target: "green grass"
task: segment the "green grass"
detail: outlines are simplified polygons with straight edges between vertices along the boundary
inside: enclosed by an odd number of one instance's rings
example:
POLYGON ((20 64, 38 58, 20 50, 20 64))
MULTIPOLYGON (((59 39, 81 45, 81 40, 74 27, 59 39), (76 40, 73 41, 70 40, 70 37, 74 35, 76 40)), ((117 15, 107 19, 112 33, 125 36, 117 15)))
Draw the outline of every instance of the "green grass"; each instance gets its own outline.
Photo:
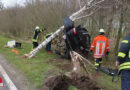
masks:
POLYGON ((72 86, 69 86, 68 90, 77 90, 76 87, 72 86))
MULTIPOLYGON (((121 90, 121 80, 119 76, 119 80, 120 81, 116 82, 112 82, 112 76, 105 74, 104 73, 100 71, 97 73, 95 71, 90 65, 86 66, 88 67, 90 72, 92 73, 90 74, 93 74, 94 79, 93 77, 94 81, 95 81, 105 89, 102 90, 121 90), (95 80, 95 78, 96 78, 96 79, 95 80)), ((111 64, 111 61, 110 63, 106 61, 105 63, 105 60, 102 64, 106 63, 105 64, 107 63, 109 65, 103 65, 103 67, 107 67, 112 68, 114 69, 114 66, 109 64, 111 64), (112 67, 110 67, 110 66, 111 66, 112 67)), ((115 81, 118 79, 117 75, 115 78, 115 81)))
MULTIPOLYGON (((23 54, 28 53, 32 50, 32 44, 28 43, 22 42, 22 49, 17 49, 19 53, 17 56, 15 53, 11 52, 12 48, 4 48, 4 45, 8 44, 7 43, 7 41, 13 40, 8 37, 8 38, 4 36, 1 36, 0 34, 0 53, 4 55, 10 64, 11 64, 15 67, 19 69, 18 70, 22 71, 24 74, 28 79, 30 83, 30 84, 34 85, 38 88, 41 88, 43 83, 43 81, 48 72, 54 70, 56 74, 58 72, 59 72, 60 68, 59 70, 58 67, 54 66, 56 64, 51 64, 51 59, 56 59, 58 56, 54 54, 48 55, 45 51, 44 49, 43 49, 35 55, 37 56, 36 58, 26 59, 28 58, 24 59, 23 59, 19 57, 23 55, 23 54), (49 63, 46 62, 50 61, 49 62, 49 63)), ((102 76, 100 76, 94 81, 97 81, 100 85, 104 87, 105 89, 102 90, 120 90, 120 81, 117 83, 111 81, 112 79, 112 77, 100 72, 101 75, 102 73, 102 76)), ((94 73, 94 69, 90 66, 89 65, 87 66, 92 73, 94 73)), ((69 90, 76 90, 76 88, 72 86, 71 87, 70 85, 69 90)), ((109 61, 110 63, 109 59, 108 61, 104 62, 102 62, 106 65, 107 65, 109 61)), ((111 62, 110 64, 112 64, 111 62)))
POLYGON ((4 44, 5 45, 8 43, 6 42, 14 39, 7 38, 3 36, 0 35, 0 53, 3 54, 10 64, 11 64, 19 70, 23 72, 24 72, 24 74, 28 79, 30 82, 30 84, 32 84, 36 86, 38 88, 42 87, 44 77, 47 75, 45 74, 49 72, 47 71, 53 70, 58 71, 58 69, 54 66, 51 65, 47 63, 47 60, 56 58, 58 56, 53 54, 49 55, 47 54, 44 49, 40 51, 40 52, 36 54, 36 58, 26 59, 28 58, 24 59, 23 59, 20 57, 26 53, 29 53, 32 49, 32 44, 30 44, 22 42, 22 49, 17 49, 19 54, 17 56, 15 53, 11 52, 12 48, 4 48, 4 44))
MULTIPOLYGON (((108 75, 101 73, 104 75, 100 77, 97 79, 97 81, 100 85, 104 87, 105 90, 121 90, 120 83, 121 83, 120 78, 118 82, 112 82, 112 77, 108 75)), ((115 80, 119 79, 117 78, 119 77, 115 77, 115 80)))

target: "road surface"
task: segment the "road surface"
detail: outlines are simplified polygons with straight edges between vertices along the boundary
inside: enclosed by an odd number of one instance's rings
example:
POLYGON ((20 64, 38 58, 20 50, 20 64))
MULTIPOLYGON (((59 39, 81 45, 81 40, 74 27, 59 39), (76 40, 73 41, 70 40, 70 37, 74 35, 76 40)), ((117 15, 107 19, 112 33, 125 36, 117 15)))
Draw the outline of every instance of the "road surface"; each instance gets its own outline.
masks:
MULTIPOLYGON (((32 86, 29 85, 28 79, 24 77, 23 73, 18 70, 9 63, 7 61, 4 57, 4 56, 0 54, 0 66, 2 66, 2 67, 5 71, 6 72, 10 79, 16 87, 18 90, 38 90, 36 89, 32 86)), ((0 87, 0 90, 9 90, 9 88, 7 84, 5 78, 4 80, 4 77, 1 72, 1 68, 0 71, 0 77, 2 77, 3 79, 4 87, 0 87)))

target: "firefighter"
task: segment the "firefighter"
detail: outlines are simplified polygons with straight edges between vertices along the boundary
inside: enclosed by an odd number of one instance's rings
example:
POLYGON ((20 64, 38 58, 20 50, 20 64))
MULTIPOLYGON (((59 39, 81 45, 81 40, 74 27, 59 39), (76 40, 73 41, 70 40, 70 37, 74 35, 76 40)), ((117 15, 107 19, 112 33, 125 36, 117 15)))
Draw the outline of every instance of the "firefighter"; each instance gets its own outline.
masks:
MULTIPOLYGON (((48 54, 51 54, 51 45, 52 41, 50 41, 46 46, 46 50, 48 54)), ((53 33, 52 32, 48 34, 45 36, 45 39, 49 38, 53 33)))
POLYGON ((37 47, 38 45, 38 37, 39 33, 40 33, 44 30, 41 30, 39 26, 36 26, 33 34, 33 40, 32 38, 33 45, 33 49, 37 47))
POLYGON ((107 37, 105 37, 105 34, 104 29, 100 29, 99 31, 99 35, 97 35, 94 39, 92 44, 91 45, 90 51, 93 52, 94 52, 95 64, 95 71, 98 71, 99 67, 100 68, 102 61, 102 57, 104 57, 106 53, 107 56, 109 53, 109 43, 107 37))
POLYGON ((119 73, 121 73, 121 86, 122 90, 130 90, 130 31, 129 33, 124 39, 121 44, 118 54, 117 61, 116 60, 115 64, 118 69, 119 66, 119 73))

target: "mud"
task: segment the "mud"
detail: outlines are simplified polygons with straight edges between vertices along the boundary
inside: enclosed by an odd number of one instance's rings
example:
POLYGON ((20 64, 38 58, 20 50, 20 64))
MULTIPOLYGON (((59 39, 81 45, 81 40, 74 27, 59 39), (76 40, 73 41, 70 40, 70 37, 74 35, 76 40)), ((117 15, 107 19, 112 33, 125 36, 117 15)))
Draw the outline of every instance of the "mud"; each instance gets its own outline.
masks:
POLYGON ((70 63, 70 61, 63 59, 59 58, 61 59, 57 58, 59 59, 48 60, 47 63, 55 66, 59 68, 63 71, 69 72, 70 71, 73 69, 73 65, 74 64, 70 63))
POLYGON ((43 87, 42 90, 68 90, 68 89, 70 85, 74 86, 79 90, 97 90, 101 89, 99 85, 97 85, 97 83, 89 78, 88 76, 76 74, 77 73, 73 73, 70 75, 64 75, 66 74, 62 75, 57 75, 50 77, 45 80, 44 81, 43 87))

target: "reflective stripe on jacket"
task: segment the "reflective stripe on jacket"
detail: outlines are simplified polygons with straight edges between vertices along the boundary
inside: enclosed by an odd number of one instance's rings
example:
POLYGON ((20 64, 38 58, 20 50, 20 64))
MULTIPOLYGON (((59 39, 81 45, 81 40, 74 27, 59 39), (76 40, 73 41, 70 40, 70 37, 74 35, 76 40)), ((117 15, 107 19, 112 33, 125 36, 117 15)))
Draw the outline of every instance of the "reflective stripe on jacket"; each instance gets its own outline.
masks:
POLYGON ((119 69, 120 71, 124 69, 130 69, 130 35, 127 35, 122 42, 121 45, 120 49, 119 49, 117 61, 120 62, 120 68, 119 69))
POLYGON ((103 35, 98 35, 98 36, 94 38, 93 43, 92 42, 90 50, 94 50, 94 58, 102 58, 102 57, 106 55, 104 54, 108 51, 109 53, 109 43, 107 38, 103 35))
POLYGON ((38 42, 38 34, 43 31, 39 30, 35 30, 33 34, 33 38, 32 41, 34 42, 38 42))
POLYGON ((48 33, 50 34, 46 34, 44 37, 44 39, 46 39, 52 35, 52 33, 48 33))

